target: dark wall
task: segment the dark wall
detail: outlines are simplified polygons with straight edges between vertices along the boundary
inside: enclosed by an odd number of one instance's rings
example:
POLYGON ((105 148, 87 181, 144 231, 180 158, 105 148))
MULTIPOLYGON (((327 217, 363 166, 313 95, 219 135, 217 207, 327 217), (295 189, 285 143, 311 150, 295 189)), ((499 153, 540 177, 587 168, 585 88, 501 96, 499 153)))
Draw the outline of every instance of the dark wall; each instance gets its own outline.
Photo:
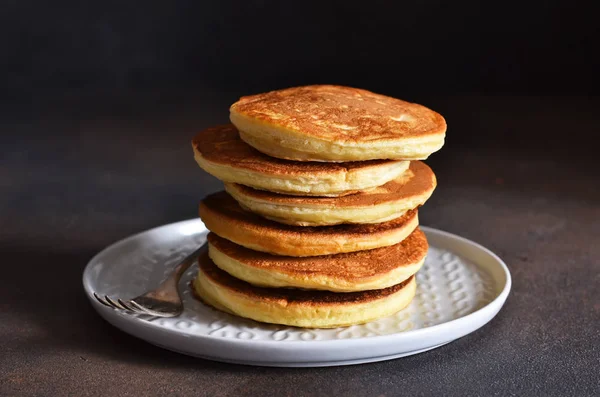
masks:
POLYGON ((3 1, 0 16, 0 45, 4 59, 0 67, 3 97, 12 101, 45 100, 57 95, 97 92, 112 94, 127 91, 198 91, 242 94, 307 83, 341 83, 405 97, 416 94, 454 94, 471 92, 531 94, 594 94, 599 93, 597 13, 585 4, 569 1, 410 1, 315 2, 269 1, 135 1, 102 2, 3 1))

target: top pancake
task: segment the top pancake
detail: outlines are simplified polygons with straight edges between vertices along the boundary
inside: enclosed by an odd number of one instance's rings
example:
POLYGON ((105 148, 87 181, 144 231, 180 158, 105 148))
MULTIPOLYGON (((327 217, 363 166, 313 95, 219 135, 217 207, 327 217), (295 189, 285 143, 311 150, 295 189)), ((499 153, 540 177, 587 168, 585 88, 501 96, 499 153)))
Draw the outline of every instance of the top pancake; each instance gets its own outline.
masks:
POLYGON ((331 196, 339 196, 382 185, 398 176, 408 168, 408 161, 376 160, 357 162, 334 163, 310 162, 300 162, 278 159, 261 153, 240 139, 238 131, 232 124, 208 128, 196 135, 192 141, 196 161, 205 171, 226 182, 238 183, 260 189, 278 192, 283 194, 331 196))
POLYGON ((230 119, 240 130, 242 139, 261 151, 273 156, 302 161, 338 161, 365 160, 381 158, 406 160, 425 159, 430 153, 439 149, 443 144, 447 124, 441 115, 423 106, 359 89, 328 85, 315 85, 291 88, 243 97, 230 107, 230 119), (380 150, 391 144, 402 146, 380 150))
POLYGON ((423 106, 378 94, 365 90, 347 87, 328 85, 314 85, 285 89, 244 97, 231 106, 231 111, 272 124, 276 124, 303 134, 331 141, 354 141, 394 140, 400 137, 412 137, 438 133, 445 131, 446 124, 442 116, 423 106))

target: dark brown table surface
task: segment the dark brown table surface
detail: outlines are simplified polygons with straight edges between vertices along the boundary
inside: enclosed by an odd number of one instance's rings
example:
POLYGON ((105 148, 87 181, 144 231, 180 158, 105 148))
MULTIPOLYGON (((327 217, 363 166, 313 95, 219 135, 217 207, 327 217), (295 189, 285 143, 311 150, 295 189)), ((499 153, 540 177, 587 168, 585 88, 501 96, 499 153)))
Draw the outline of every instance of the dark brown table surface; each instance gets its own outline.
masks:
POLYGON ((344 367, 304 369, 262 368, 212 362, 164 351, 113 328, 94 312, 83 293, 80 276, 88 260, 103 247, 119 239, 154 226, 195 217, 198 200, 221 185, 194 165, 189 140, 197 129, 227 121, 227 106, 235 97, 201 101, 170 97, 148 96, 89 105, 91 99, 58 101, 41 110, 3 115, 0 179, 0 243, 3 264, 0 279, 0 395, 79 396, 204 395, 208 396, 305 395, 393 396, 398 395, 496 395, 583 396, 600 395, 600 172, 595 135, 600 133, 599 102, 584 98, 463 97, 429 99, 426 103, 446 116, 449 124, 447 146, 428 161, 438 176, 440 186, 420 213, 421 223, 470 238, 492 249, 506 261, 513 276, 513 289, 503 309, 489 324, 468 336, 430 352, 391 361, 344 367))

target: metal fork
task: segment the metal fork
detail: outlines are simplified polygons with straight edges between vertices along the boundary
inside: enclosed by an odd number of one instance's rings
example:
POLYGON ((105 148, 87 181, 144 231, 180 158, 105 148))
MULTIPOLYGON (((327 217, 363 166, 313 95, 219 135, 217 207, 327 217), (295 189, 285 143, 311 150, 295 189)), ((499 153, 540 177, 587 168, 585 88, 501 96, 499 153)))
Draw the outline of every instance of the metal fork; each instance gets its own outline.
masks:
POLYGON ((205 245, 203 245, 183 259, 175 268, 171 275, 155 289, 129 300, 125 301, 119 298, 115 300, 106 295, 103 298, 94 292, 93 295, 102 304, 112 308, 124 310, 138 314, 144 314, 159 317, 174 317, 179 315, 183 310, 183 305, 181 297, 178 290, 178 285, 180 278, 205 248, 205 245))

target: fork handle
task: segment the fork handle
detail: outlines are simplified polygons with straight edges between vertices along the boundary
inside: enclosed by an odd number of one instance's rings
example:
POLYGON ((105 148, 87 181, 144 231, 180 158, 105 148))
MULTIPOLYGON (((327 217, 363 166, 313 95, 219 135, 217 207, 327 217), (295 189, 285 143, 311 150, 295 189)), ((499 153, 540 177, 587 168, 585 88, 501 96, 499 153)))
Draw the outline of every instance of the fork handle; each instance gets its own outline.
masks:
POLYGON ((203 245, 187 256, 179 263, 169 277, 156 289, 142 296, 152 298, 175 303, 182 301, 179 294, 178 287, 179 281, 181 277, 185 272, 195 261, 198 257, 206 248, 206 244, 203 245))
POLYGON ((185 272, 195 261, 199 256, 206 248, 206 244, 204 244, 184 258, 177 266, 174 270, 172 274, 169 278, 174 278, 178 281, 185 272))

